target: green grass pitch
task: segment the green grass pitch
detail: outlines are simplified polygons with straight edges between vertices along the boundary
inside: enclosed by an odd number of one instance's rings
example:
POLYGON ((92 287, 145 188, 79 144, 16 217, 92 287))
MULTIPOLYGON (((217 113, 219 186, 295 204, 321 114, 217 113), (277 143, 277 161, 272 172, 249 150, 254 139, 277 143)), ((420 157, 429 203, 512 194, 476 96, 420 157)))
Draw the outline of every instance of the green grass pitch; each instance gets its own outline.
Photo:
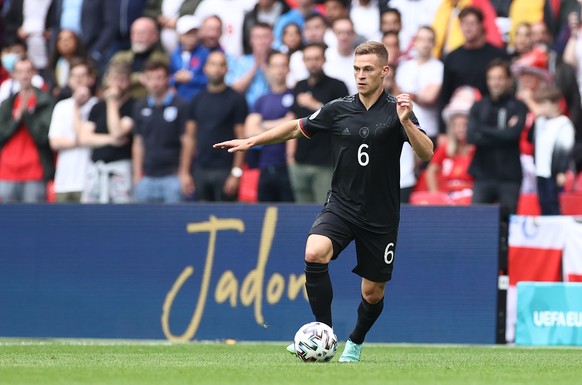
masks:
POLYGON ((582 383, 582 348, 524 348, 503 346, 411 345, 367 344, 363 351, 362 362, 341 365, 337 360, 343 348, 342 344, 330 363, 303 363, 286 352, 284 343, 239 343, 233 344, 196 342, 185 344, 142 341, 0 339, 0 385, 24 384, 63 385, 108 384, 196 385, 261 384, 277 385, 282 384, 366 384, 420 384, 442 385, 500 384, 507 385, 530 384, 573 385, 582 383))

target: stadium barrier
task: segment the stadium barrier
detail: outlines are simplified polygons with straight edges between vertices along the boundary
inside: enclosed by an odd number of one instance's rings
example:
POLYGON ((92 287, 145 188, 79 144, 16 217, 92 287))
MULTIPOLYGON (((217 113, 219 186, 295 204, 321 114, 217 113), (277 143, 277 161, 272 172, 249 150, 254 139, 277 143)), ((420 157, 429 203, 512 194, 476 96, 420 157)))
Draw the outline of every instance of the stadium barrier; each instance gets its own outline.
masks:
MULTIPOLYGON (((306 235, 321 206, 315 205, 208 205, 191 204, 187 205, 0 205, 0 335, 6 337, 44 337, 166 339, 172 341, 220 339, 289 341, 300 326, 313 319, 304 293, 303 254, 306 235)), ((453 207, 433 207, 403 206, 393 279, 388 285, 384 311, 367 340, 378 342, 444 343, 495 343, 499 234, 498 208, 493 206, 453 207)), ((345 339, 354 325, 359 298, 360 279, 351 272, 355 264, 354 246, 350 245, 330 267, 334 288, 334 328, 340 339, 345 339)))

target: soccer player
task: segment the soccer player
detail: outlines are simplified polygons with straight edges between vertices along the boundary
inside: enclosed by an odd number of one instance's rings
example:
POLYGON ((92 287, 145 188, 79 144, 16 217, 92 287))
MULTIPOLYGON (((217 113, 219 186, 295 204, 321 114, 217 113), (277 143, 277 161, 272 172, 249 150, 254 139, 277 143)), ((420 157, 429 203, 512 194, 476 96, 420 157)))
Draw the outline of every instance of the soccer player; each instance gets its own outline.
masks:
POLYGON ((357 263, 353 272, 362 277, 361 291, 362 300, 358 308, 357 323, 350 335, 339 362, 359 362, 365 336, 382 312, 385 285, 391 278, 396 246, 399 221, 399 194, 400 154, 404 141, 409 142, 419 157, 427 162, 433 156, 433 143, 421 129, 412 111, 412 103, 408 94, 401 94, 396 97, 383 92, 383 78, 389 74, 387 49, 379 42, 366 42, 356 48, 353 69, 358 93, 328 103, 308 117, 288 121, 270 130, 246 139, 231 140, 216 144, 215 148, 228 148, 228 152, 245 151, 255 146, 276 143, 303 136, 309 138, 319 133, 331 135, 334 166, 331 189, 324 207, 313 224, 306 242, 305 259, 306 288, 311 308, 316 320, 332 326, 331 304, 333 292, 327 265, 354 239, 356 244, 357 263))

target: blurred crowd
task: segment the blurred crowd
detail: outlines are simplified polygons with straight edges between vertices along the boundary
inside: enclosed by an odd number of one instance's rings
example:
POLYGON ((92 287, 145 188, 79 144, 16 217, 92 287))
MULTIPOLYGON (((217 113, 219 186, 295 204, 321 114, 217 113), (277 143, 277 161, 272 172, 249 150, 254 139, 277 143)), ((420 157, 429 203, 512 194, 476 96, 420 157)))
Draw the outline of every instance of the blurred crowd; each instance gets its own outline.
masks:
POLYGON ((330 101, 357 92, 353 74, 354 47, 368 39, 383 42, 389 53, 390 76, 385 78, 385 90, 392 94, 409 93, 414 101, 414 112, 435 146, 435 157, 427 164, 418 160, 406 145, 401 156, 401 201, 415 203, 429 195, 456 204, 499 203, 504 214, 515 213, 522 194, 537 194, 542 214, 560 214, 559 196, 566 190, 582 189, 582 30, 579 0, 33 0, 0 0, 2 61, 0 71, 0 202, 57 202, 86 203, 259 201, 267 202, 325 203, 332 175, 330 136, 302 139, 234 154, 211 148, 214 142, 257 135, 289 119, 310 115, 330 101))

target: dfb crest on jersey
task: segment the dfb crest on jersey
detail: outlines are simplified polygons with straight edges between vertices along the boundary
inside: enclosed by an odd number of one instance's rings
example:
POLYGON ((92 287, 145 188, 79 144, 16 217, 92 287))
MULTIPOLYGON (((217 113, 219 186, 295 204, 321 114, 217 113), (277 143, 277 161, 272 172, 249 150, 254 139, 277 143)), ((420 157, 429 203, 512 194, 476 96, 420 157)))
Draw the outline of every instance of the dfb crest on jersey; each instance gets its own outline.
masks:
POLYGON ((361 127, 359 131, 359 135, 363 138, 367 138, 369 134, 369 128, 367 127, 361 127))

